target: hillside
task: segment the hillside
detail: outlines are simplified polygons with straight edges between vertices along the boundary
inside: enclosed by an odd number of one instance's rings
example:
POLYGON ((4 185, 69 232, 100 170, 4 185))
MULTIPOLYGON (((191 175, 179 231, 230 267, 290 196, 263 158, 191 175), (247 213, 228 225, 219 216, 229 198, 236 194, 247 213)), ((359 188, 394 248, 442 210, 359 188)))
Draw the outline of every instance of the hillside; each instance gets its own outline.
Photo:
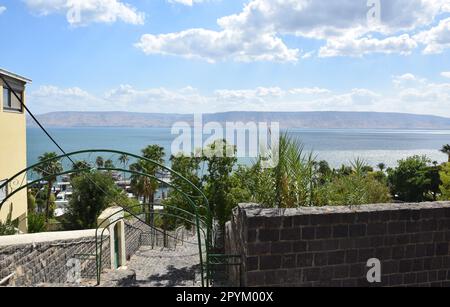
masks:
MULTIPOLYGON (((235 122, 239 121, 244 122, 280 122, 282 128, 353 129, 377 128, 382 129, 450 129, 450 119, 436 116, 393 113, 357 112, 235 112, 207 114, 203 116, 204 122, 214 121, 223 123, 229 121, 235 122)), ((80 127, 170 127, 176 122, 183 121, 191 123, 193 119, 193 115, 173 114, 141 113, 113 112, 56 112, 36 116, 47 127, 59 127, 63 128, 80 127)), ((35 126, 29 117, 27 122, 30 127, 35 126)))

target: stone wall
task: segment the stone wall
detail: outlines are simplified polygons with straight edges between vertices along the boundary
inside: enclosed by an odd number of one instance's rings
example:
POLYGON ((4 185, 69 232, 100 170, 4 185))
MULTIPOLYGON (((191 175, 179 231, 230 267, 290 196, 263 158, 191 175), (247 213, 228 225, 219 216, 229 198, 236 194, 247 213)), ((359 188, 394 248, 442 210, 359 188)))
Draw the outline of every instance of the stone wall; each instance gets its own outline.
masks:
MULTIPOLYGON (((78 260, 81 265, 81 278, 95 279, 96 274, 95 251, 95 230, 89 230, 85 231, 46 233, 15 236, 16 243, 5 245, 7 238, 0 238, 0 279, 4 278, 13 272, 14 276, 9 284, 17 286, 25 286, 34 285, 42 283, 57 283, 62 284, 68 282, 68 272, 72 268, 69 261, 78 260)), ((108 267, 110 262, 109 255, 109 236, 104 236, 103 249, 103 266, 108 267)))
MULTIPOLYGON (((0 237, 0 280, 14 273, 9 285, 22 286, 27 286, 41 284, 63 284, 68 282, 68 273, 71 268, 67 263, 72 259, 78 259, 81 265, 81 278, 86 279, 96 279, 95 246, 95 230, 56 232, 0 237)), ((146 244, 146 237, 141 234, 150 232, 148 226, 138 221, 125 221, 126 249, 128 260, 141 246, 146 244)), ((102 248, 102 267, 106 269, 110 268, 110 246, 109 233, 104 232, 102 248)))
POLYGON ((230 270, 230 277, 235 285, 241 281, 246 286, 378 286, 450 286, 450 255, 449 251, 450 233, 450 202, 439 203, 367 205, 356 207, 311 207, 296 209, 263 209, 253 204, 241 205, 235 209, 232 220, 227 226, 227 238, 226 249, 228 254, 240 254, 242 258, 241 275, 235 267, 230 270), (381 283, 368 283, 367 273, 370 269, 366 264, 370 258, 378 258, 381 263, 381 283))

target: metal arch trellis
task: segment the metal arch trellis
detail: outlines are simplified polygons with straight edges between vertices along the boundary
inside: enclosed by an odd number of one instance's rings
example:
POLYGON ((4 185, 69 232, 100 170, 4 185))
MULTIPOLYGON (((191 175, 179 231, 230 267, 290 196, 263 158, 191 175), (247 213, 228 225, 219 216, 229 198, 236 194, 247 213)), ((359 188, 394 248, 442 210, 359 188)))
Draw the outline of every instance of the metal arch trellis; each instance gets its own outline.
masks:
MULTIPOLYGON (((102 149, 93 149, 91 150, 84 150, 68 153, 43 161, 37 163, 19 172, 0 185, 0 190, 6 188, 8 192, 6 196, 0 203, 0 208, 17 193, 23 190, 49 180, 55 177, 80 173, 88 176, 89 172, 95 170, 102 171, 121 172, 149 178, 172 189, 176 192, 181 194, 187 201, 194 213, 196 223, 200 263, 202 271, 202 286, 209 286, 210 281, 209 258, 209 254, 213 249, 214 244, 213 239, 213 219, 209 205, 208 200, 202 190, 179 173, 160 163, 144 157, 131 153, 116 150, 102 149), (177 177, 193 188, 199 195, 188 195, 179 187, 167 182, 156 176, 130 169, 115 167, 92 167, 88 164, 89 168, 75 168, 72 157, 79 155, 90 155, 95 154, 101 154, 122 155, 150 163, 173 176, 177 177), (27 181, 28 173, 37 173, 41 166, 51 162, 64 160, 65 158, 69 159, 73 163, 71 169, 65 171, 63 166, 63 170, 57 173, 52 173, 47 176, 38 174, 37 179, 27 181), (203 259, 202 244, 202 232, 206 251, 206 259, 203 259), (201 203, 196 202, 195 199, 202 199, 201 203)), ((96 258, 97 268, 101 261, 98 257, 98 249, 96 252, 96 258)), ((123 210, 130 215, 135 216, 130 210, 124 208, 123 210)))
MULTIPOLYGON (((140 216, 128 210, 132 208, 123 208, 120 210, 115 212, 103 220, 98 226, 95 233, 96 239, 96 256, 97 278, 97 284, 100 285, 101 279, 101 274, 103 265, 102 260, 103 247, 102 245, 104 240, 103 238, 106 230, 112 225, 123 219, 127 219, 128 217, 132 217, 145 224, 155 230, 160 232, 163 231, 155 227, 146 223, 140 216), (128 213, 128 216, 124 215, 125 216, 114 218, 121 212, 128 213), (100 237, 98 232, 101 230, 100 237)), ((202 258, 201 242, 200 241, 196 243, 199 245, 199 251, 201 274, 201 282, 203 287, 209 285, 209 269, 207 265, 204 269, 202 258)), ((199 222, 196 218, 194 222, 184 218, 180 218, 186 222, 187 222, 196 227, 197 231, 201 233, 205 239, 206 235, 204 229, 197 224, 199 222)), ((195 218, 195 214, 193 214, 185 210, 171 206, 166 205, 164 206, 175 208, 183 213, 188 214, 195 218)), ((190 242, 186 242, 177 238, 171 237, 177 241, 193 244, 190 242)), ((168 214, 164 214, 170 216, 174 217, 177 215, 168 214)), ((200 235, 198 238, 202 237, 200 235)))

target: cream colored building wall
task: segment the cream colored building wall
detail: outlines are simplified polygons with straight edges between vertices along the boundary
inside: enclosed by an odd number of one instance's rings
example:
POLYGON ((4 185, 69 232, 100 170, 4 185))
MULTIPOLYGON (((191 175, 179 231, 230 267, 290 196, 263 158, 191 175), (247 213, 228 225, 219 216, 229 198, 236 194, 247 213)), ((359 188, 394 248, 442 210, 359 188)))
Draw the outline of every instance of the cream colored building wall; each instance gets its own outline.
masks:
MULTIPOLYGON (((0 181, 12 177, 13 175, 27 167, 26 148, 26 119, 25 112, 21 113, 3 110, 3 83, 0 79, 0 88, 1 92, 0 97, 0 181)), ((13 219, 19 218, 20 224, 19 226, 20 230, 26 232, 27 202, 27 191, 24 189, 10 199, 0 210, 0 220, 4 221, 9 213, 10 205, 13 204, 13 219)), ((23 98, 25 102, 25 92, 23 98)))

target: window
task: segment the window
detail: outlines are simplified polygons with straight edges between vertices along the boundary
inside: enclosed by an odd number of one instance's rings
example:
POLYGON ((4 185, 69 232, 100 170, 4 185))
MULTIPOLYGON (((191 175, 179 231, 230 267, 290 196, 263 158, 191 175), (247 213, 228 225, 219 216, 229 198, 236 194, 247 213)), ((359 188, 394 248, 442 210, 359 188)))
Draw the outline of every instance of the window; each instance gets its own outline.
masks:
POLYGON ((7 196, 8 194, 7 185, 4 186, 6 187, 3 187, 1 186, 7 182, 7 180, 3 180, 1 181, 0 182, 0 202, 4 200, 7 196))
MULTIPOLYGON (((3 92, 3 108, 7 110, 19 111, 20 113, 22 110, 22 105, 20 100, 16 98, 12 91, 11 91, 5 86, 4 85, 3 92)), ((23 91, 21 90, 14 89, 14 91, 19 98, 23 100, 23 91)))

